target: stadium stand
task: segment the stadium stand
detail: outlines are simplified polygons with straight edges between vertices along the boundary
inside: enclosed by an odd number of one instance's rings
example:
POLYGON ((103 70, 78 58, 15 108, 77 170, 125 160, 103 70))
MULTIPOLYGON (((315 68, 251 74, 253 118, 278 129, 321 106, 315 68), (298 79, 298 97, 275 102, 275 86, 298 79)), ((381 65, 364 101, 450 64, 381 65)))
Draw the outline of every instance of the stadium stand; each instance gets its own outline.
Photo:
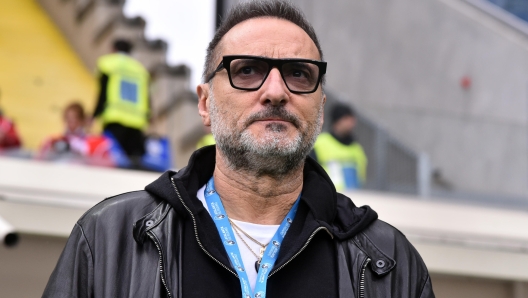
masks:
MULTIPOLYGON (((0 65, 6 70, 0 73, 0 104, 17 123, 26 143, 34 149, 49 132, 60 132, 62 108, 74 98, 83 102, 89 111, 94 105, 95 85, 91 72, 98 56, 108 52, 111 41, 118 37, 132 39, 138 46, 134 55, 154 74, 153 109, 157 119, 150 131, 162 135, 169 135, 176 165, 184 165, 202 130, 196 111, 196 99, 188 83, 189 69, 184 66, 170 67, 165 63, 166 45, 163 41, 149 41, 144 38, 145 21, 140 18, 127 18, 122 14, 123 0, 17 0, 0 2, 0 32, 5 33, 0 40, 0 65)), ((379 212, 380 218, 395 224, 421 252, 432 273, 437 297, 526 298, 528 291, 528 276, 525 269, 528 265, 528 235, 523 227, 528 224, 528 219, 523 205, 516 210, 492 208, 430 198, 428 158, 391 136, 396 126, 389 123, 373 123, 372 119, 390 119, 371 112, 360 115, 359 136, 374 154, 370 167, 370 188, 400 193, 360 191, 349 194, 358 205, 368 204, 379 212)), ((0 297, 30 297, 39 296, 62 249, 65 240, 75 222, 89 207, 109 195, 141 188, 158 175, 146 172, 55 164, 0 157, 0 215, 12 224, 21 235, 19 246, 13 249, 0 246, 0 297)), ((404 0, 393 3, 389 11, 394 12, 398 5, 402 8, 432 5, 428 12, 442 11, 449 16, 455 15, 466 28, 480 24, 446 5, 460 5, 462 0, 438 0, 423 2, 404 0)), ((303 1, 309 15, 322 8, 337 9, 339 5, 378 5, 371 10, 378 16, 388 6, 383 0, 364 2, 333 1, 331 6, 323 1, 303 1)), ((347 9, 341 9, 342 14, 330 13, 342 29, 351 18, 347 9)), ((346 61, 356 62, 348 51, 357 48, 358 44, 331 49, 346 49, 346 61)), ((329 103, 348 99, 343 96, 329 94, 329 103)), ((374 76, 376 85, 369 90, 380 90, 379 76, 374 76)), ((491 36, 489 28, 480 26, 484 36, 491 36)), ((352 69, 366 72, 358 62, 352 69)), ((413 11, 403 8, 407 20, 413 11)), ((330 50, 328 57, 339 57, 330 50)), ((463 8, 477 14, 471 6, 463 8)), ((379 19, 368 18, 379 25, 379 19)), ((344 40, 341 33, 334 36, 344 40)), ((378 96, 381 101, 386 101, 386 97, 378 96)), ((349 81, 352 76, 342 75, 349 81)), ((328 22, 316 21, 326 26, 328 22)), ((423 17, 418 19, 437 20, 423 17)))
POLYGON ((0 104, 7 115, 15 120, 24 145, 31 149, 36 149, 48 134, 61 132, 62 128, 61 116, 63 107, 74 98, 80 101, 87 106, 91 106, 95 96, 96 88, 94 79, 52 21, 37 3, 31 0, 0 1, 0 30, 2 34, 0 41, 0 64, 2 68, 0 75, 0 104))

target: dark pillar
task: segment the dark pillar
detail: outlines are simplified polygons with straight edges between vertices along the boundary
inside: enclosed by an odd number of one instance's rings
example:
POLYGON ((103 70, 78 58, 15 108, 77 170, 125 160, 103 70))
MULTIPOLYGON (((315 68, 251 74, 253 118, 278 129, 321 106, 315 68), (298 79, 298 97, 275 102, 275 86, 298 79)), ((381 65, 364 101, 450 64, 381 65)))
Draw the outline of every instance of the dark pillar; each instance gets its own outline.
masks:
POLYGON ((217 29, 219 27, 222 20, 225 14, 225 5, 224 0, 216 0, 216 11, 215 15, 216 17, 215 24, 215 28, 217 29))

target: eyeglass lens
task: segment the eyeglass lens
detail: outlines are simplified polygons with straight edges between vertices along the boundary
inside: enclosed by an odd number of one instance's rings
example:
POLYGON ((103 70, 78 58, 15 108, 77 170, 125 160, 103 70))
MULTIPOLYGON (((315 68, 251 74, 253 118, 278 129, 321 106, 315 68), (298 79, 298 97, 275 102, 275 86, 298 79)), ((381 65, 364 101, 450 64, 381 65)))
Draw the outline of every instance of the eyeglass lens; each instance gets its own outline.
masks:
MULTIPOLYGON (((259 88, 267 76, 270 71, 270 65, 265 61, 254 59, 242 58, 244 59, 235 59, 230 62, 230 73, 232 84, 238 88, 249 89, 259 88)), ((307 62, 291 61, 293 62, 285 62, 280 69, 281 74, 286 84, 291 91, 305 92, 313 90, 318 83, 319 73, 319 68, 317 65, 307 62)))

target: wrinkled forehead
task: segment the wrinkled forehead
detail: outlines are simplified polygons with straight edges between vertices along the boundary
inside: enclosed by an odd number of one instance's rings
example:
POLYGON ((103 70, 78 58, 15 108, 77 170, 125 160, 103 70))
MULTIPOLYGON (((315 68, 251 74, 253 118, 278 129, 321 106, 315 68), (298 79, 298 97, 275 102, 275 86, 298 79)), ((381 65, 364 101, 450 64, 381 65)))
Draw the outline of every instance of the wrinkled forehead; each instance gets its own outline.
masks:
POLYGON ((301 28, 292 22, 282 19, 271 17, 262 17, 247 20, 238 24, 225 34, 219 45, 218 60, 223 56, 228 55, 250 55, 274 58, 302 58, 316 60, 320 60, 319 52, 316 45, 307 33, 301 28))

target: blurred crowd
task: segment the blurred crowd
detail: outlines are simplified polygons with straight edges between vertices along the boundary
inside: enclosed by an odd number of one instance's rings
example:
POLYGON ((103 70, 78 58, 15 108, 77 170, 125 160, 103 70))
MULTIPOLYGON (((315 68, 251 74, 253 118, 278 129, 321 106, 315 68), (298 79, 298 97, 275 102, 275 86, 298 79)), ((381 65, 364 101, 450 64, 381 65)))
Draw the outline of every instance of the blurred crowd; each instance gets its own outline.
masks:
MULTIPOLYGON (((62 119, 64 127, 62 133, 47 137, 36 154, 31 154, 32 158, 57 162, 86 164, 111 167, 157 171, 164 171, 172 167, 171 160, 171 151, 168 140, 162 137, 146 136, 144 132, 150 123, 149 73, 141 63, 130 56, 132 44, 125 40, 116 40, 113 45, 113 52, 99 58, 97 64, 99 92, 92 114, 88 115, 85 108, 80 102, 75 100, 62 109, 62 119), (102 123, 103 129, 101 134, 91 134, 93 124, 96 119, 102 123)), ((362 147, 353 133, 357 122, 355 112, 351 106, 343 103, 336 103, 330 112, 330 130, 320 134, 310 155, 323 166, 339 191, 361 188, 366 180, 367 158, 362 147)), ((0 154, 18 155, 23 145, 14 123, 0 111, 0 154)), ((196 144, 196 149, 216 143, 209 127, 204 127, 204 135, 196 144)))
POLYGON ((132 44, 125 40, 116 40, 113 45, 113 53, 98 58, 97 67, 99 90, 96 104, 92 115, 87 115, 85 107, 78 101, 74 100, 65 107, 62 112, 62 119, 64 127, 62 133, 50 136, 44 140, 37 153, 28 154, 22 149, 23 143, 16 129, 14 122, 0 111, 0 154, 14 156, 28 156, 41 160, 70 163, 75 163, 154 171, 164 171, 172 167, 169 144, 166 138, 144 135, 149 123, 150 106, 149 93, 149 73, 142 64, 129 55, 132 49, 132 44), (90 132, 95 119, 99 120, 104 128, 101 134, 94 134, 90 132))

